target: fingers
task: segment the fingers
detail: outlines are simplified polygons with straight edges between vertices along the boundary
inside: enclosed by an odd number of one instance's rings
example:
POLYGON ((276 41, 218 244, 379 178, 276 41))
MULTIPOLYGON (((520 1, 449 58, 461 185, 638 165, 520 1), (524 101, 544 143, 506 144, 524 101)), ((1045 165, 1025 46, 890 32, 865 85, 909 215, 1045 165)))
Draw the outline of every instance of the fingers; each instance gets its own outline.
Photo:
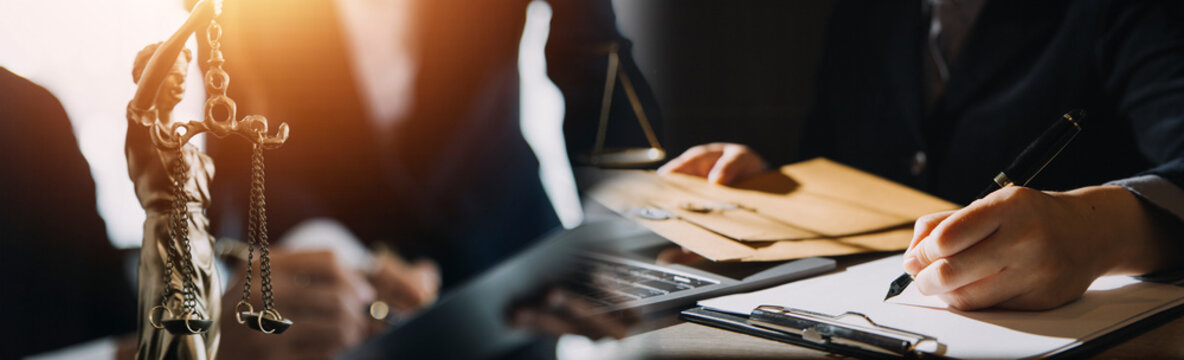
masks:
POLYGON ((954 309, 969 310, 996 306, 1015 309, 1036 310, 1053 308, 1079 297, 1105 269, 1108 238, 1096 236, 1089 219, 1081 216, 1071 202, 1079 200, 1071 193, 1048 193, 1020 187, 1010 187, 995 192, 963 209, 948 215, 934 214, 918 220, 912 248, 906 254, 905 269, 915 275, 915 285, 922 294, 938 296, 954 309))
POLYGON ((596 339, 627 332, 623 327, 605 321, 596 317, 587 315, 591 310, 592 304, 586 303, 580 303, 580 299, 575 298, 558 289, 551 289, 546 293, 543 307, 531 307, 516 309, 514 319, 515 325, 556 334, 577 334, 596 339))
MULTIPOLYGON (((330 251, 274 251, 272 255, 274 292, 277 309, 296 324, 282 336, 263 335, 234 322, 232 311, 225 311, 223 345, 227 351, 219 353, 220 357, 256 359, 332 359, 343 351, 360 343, 369 335, 372 322, 363 309, 375 299, 375 290, 361 274, 342 265, 330 251), (258 346, 269 342, 273 345, 258 346)), ((223 299, 224 309, 232 309, 241 293, 229 290, 223 299)), ((256 289, 255 305, 260 299, 256 289)))
POLYGON ((349 294, 335 291, 326 287, 312 287, 297 293, 289 293, 284 297, 278 299, 278 306, 286 316, 303 322, 308 321, 320 321, 333 323, 344 329, 351 329, 365 327, 369 319, 363 310, 366 303, 357 300, 349 294))
POLYGON ((282 311, 289 313, 289 316, 300 320, 327 321, 335 323, 342 328, 362 327, 366 321, 362 309, 374 299, 374 289, 354 271, 340 267, 330 252, 300 252, 283 259, 287 265, 276 268, 277 272, 274 279, 277 304, 282 311))
POLYGON ((706 258, 683 247, 677 246, 661 250, 656 257, 656 263, 660 265, 677 264, 687 264, 699 261, 706 260, 706 258))
POLYGON ((632 312, 604 313, 602 307, 566 290, 554 288, 546 291, 542 304, 516 306, 511 312, 510 321, 513 327, 533 329, 553 334, 576 334, 595 339, 606 337, 622 338, 628 335, 629 328, 640 320, 632 312))
POLYGON ((420 259, 413 264, 410 269, 415 276, 415 281, 419 302, 417 305, 423 306, 429 304, 435 300, 438 295, 440 284, 440 271, 438 265, 433 261, 426 259, 420 259))
POLYGON ((350 270, 339 264, 336 257, 329 251, 301 251, 297 252, 277 252, 275 261, 277 273, 273 277, 278 282, 293 280, 299 277, 307 277, 314 283, 327 285, 338 291, 349 292, 357 301, 366 302, 374 301, 375 295, 375 289, 362 276, 355 271, 350 270))
MULTIPOLYGON (((346 320, 344 316, 314 316, 304 313, 286 316, 295 322, 294 326, 281 336, 271 335, 248 329, 246 325, 237 324, 231 312, 227 311, 223 315, 222 349, 219 353, 219 358, 232 359, 332 359, 345 350, 358 344, 364 339, 365 334, 359 325, 360 319, 346 320)), ((291 306, 283 300, 298 300, 293 297, 286 299, 278 299, 280 307, 291 306)), ((237 301, 237 296, 227 294, 231 299, 226 299, 224 303, 237 301)), ((335 309, 333 313, 348 314, 335 309)))
POLYGON ((678 157, 664 165, 658 169, 658 173, 681 173, 696 176, 707 177, 717 161, 723 154, 722 147, 715 144, 710 144, 692 147, 678 157))
POLYGON ((658 173, 682 173, 706 178, 710 182, 722 185, 728 185, 766 170, 767 166, 765 162, 756 152, 744 145, 728 143, 712 143, 693 147, 659 169, 658 173))
POLYGON ((511 319, 511 326, 515 328, 526 329, 535 329, 544 331, 555 334, 574 334, 578 332, 573 324, 563 319, 549 315, 539 309, 533 308, 520 308, 514 310, 511 319))
POLYGON ((279 308, 287 317, 306 319, 315 318, 332 319, 347 316, 343 310, 345 304, 353 301, 325 286, 298 286, 277 287, 276 296, 279 308))
POLYGON ((915 275, 924 268, 939 259, 953 255, 970 247, 989 236, 999 229, 1001 222, 997 207, 993 203, 977 201, 968 206, 951 214, 943 220, 926 236, 917 242, 905 255, 905 271, 915 275))
POLYGON ((273 270, 277 307, 297 323, 290 331, 294 338, 307 339, 288 345, 307 344, 314 347, 301 352, 305 355, 329 353, 334 354, 363 340, 367 330, 367 319, 361 309, 374 299, 374 290, 360 274, 341 265, 333 254, 327 251, 302 251, 298 252, 276 252, 272 258, 276 266, 273 270))
POLYGON ((1005 272, 988 277, 946 293, 936 295, 953 309, 965 311, 980 309, 993 306, 1017 297, 1029 287, 1023 277, 1013 272, 1005 272))
POLYGON ((339 286, 355 296, 358 301, 362 303, 368 303, 373 302, 376 298, 376 291, 372 285, 365 279, 363 275, 357 272, 341 268, 337 268, 333 276, 341 282, 339 286))
POLYGON ((603 313, 601 306, 584 299, 568 291, 560 289, 555 289, 548 296, 547 302, 551 308, 558 308, 563 310, 549 313, 576 324, 578 333, 594 339, 608 337, 619 339, 628 335, 628 330, 632 323, 627 323, 624 318, 607 313, 603 313))
MULTIPOLYGON (((917 273, 915 277, 915 283, 921 293, 927 295, 941 294, 954 291, 975 282, 998 274, 1006 268, 1010 260, 1008 254, 1012 250, 1008 245, 1012 243, 1001 241, 992 241, 992 239, 986 239, 969 248, 952 256, 936 260, 917 273)), ((1010 236, 1009 233, 1001 236, 1010 236)))
POLYGON ((707 176, 707 180, 712 183, 722 185, 729 185, 742 178, 763 172, 765 168, 764 161, 757 156, 747 147, 740 145, 724 146, 722 155, 718 158, 714 166, 707 176))
POLYGON ((909 274, 916 275, 916 271, 920 271, 919 269, 925 268, 916 257, 913 250, 919 243, 933 232, 934 227, 938 227, 940 223, 954 214, 954 210, 934 213, 918 218, 913 225, 913 239, 909 241, 908 248, 905 252, 905 271, 909 274))
POLYGON ((373 274, 372 279, 375 287, 379 292, 380 298, 393 306, 400 311, 407 312, 418 309, 431 303, 436 299, 439 288, 439 270, 436 264, 429 260, 419 260, 413 264, 408 264, 396 256, 384 256, 379 258, 378 270, 373 274))
POLYGON ((955 212, 955 210, 950 210, 926 215, 919 218, 915 221, 914 228, 914 233, 911 241, 908 247, 908 250, 912 250, 921 240, 929 235, 935 227, 955 212))

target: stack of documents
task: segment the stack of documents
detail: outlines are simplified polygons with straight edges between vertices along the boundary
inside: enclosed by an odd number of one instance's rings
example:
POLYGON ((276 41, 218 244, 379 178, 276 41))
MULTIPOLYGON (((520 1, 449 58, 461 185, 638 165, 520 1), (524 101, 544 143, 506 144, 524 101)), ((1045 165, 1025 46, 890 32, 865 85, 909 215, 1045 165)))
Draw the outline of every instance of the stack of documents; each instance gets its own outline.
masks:
POLYGON ((960 208, 954 204, 890 181, 823 158, 819 158, 785 166, 731 186, 710 185, 702 178, 679 174, 659 175, 652 171, 630 170, 602 170, 590 175, 592 185, 585 191, 590 197, 615 211, 635 220, 655 232, 709 259, 717 261, 773 261, 818 256, 833 256, 867 252, 900 250, 906 248, 911 238, 912 224, 918 217, 931 213, 960 208))

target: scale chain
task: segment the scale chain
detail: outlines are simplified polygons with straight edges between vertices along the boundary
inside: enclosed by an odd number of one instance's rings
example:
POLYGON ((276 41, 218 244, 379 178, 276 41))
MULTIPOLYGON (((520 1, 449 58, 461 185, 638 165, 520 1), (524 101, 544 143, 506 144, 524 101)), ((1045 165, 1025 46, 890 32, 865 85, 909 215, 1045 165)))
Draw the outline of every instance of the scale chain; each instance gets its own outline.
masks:
POLYGON ((264 309, 271 310, 275 309, 272 290, 268 235, 266 227, 266 205, 264 180, 265 176, 263 148, 260 144, 255 144, 253 148, 252 165, 251 196, 250 211, 254 225, 255 241, 260 250, 260 260, 261 290, 264 302, 264 309))
POLYGON ((174 273, 179 272, 182 279, 182 283, 180 291, 182 298, 180 314, 184 315, 194 312, 197 305, 193 279, 197 271, 193 268, 188 226, 189 221, 187 200, 183 188, 188 170, 186 165, 183 151, 178 147, 175 161, 172 168, 171 184, 172 206, 169 222, 169 242, 165 247, 164 274, 162 278, 164 289, 162 293, 160 305, 168 309, 168 300, 173 291, 172 280, 174 273), (180 254, 177 246, 181 247, 180 254))

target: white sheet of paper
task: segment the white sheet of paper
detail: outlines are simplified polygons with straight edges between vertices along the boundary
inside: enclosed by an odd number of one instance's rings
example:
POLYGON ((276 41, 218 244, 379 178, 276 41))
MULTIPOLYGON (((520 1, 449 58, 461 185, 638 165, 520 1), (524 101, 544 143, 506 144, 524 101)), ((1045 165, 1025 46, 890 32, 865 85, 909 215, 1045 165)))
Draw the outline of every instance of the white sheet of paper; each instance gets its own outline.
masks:
POLYGON ((1018 358, 1054 354, 1162 311, 1184 303, 1184 287, 1144 282, 1125 276, 1103 277, 1094 282, 1082 298, 1053 310, 1035 312, 994 310, 965 312, 949 309, 939 298, 920 295, 912 285, 901 295, 887 302, 882 301, 890 282, 902 272, 902 258, 898 255, 851 267, 842 272, 794 282, 760 291, 726 296, 700 301, 699 305, 707 308, 746 316, 758 305, 776 305, 835 315, 851 311, 864 313, 880 325, 903 329, 936 337, 946 348, 945 356, 960 358, 1018 358))

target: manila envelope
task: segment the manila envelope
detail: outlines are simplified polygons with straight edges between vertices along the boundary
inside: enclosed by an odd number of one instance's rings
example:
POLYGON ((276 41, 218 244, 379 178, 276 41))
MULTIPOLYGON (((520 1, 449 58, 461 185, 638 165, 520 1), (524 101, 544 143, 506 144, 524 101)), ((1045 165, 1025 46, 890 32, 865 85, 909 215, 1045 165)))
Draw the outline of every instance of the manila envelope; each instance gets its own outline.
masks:
POLYGON ((823 158, 818 158, 786 166, 746 180, 734 186, 720 186, 707 183, 702 178, 679 174, 659 175, 652 171, 632 170, 595 170, 581 175, 588 196, 615 211, 633 219, 660 235, 710 259, 718 261, 772 261, 814 256, 828 256, 905 249, 911 239, 911 224, 916 218, 929 213, 955 209, 959 206, 893 182, 823 158), (648 209, 650 216, 636 216, 639 209, 648 209))

